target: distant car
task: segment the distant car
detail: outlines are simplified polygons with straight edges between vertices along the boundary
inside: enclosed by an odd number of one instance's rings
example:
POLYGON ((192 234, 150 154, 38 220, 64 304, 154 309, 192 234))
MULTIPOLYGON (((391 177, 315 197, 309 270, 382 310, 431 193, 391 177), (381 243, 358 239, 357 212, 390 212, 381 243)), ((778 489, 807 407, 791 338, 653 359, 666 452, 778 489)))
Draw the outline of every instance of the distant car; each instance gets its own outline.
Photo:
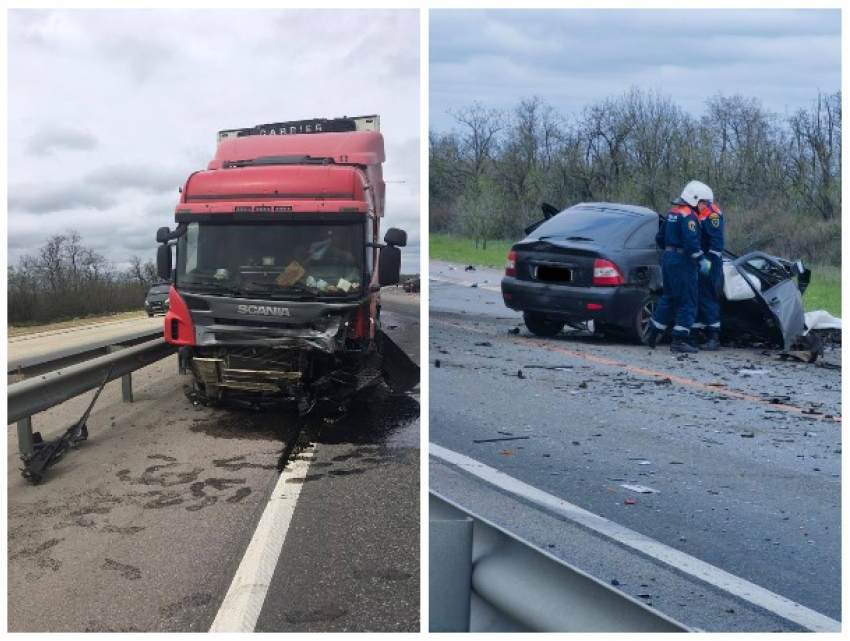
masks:
POLYGON ((404 292, 411 292, 411 293, 420 291, 420 278, 416 277, 416 278, 407 279, 403 285, 404 292))
POLYGON ((145 310, 150 318, 156 313, 164 313, 168 312, 169 302, 170 283, 157 283, 150 288, 144 302, 145 310))
MULTIPOLYGON (((543 205, 544 219, 526 229, 527 237, 514 244, 509 254, 501 287, 506 307, 522 312, 527 329, 538 336, 555 336, 567 325, 584 328, 592 320, 594 332, 620 335, 634 342, 645 343, 646 328, 663 288, 660 264, 661 251, 654 242, 660 221, 659 213, 644 207, 612 203, 582 203, 560 212, 550 205, 543 205)), ((799 263, 756 252, 739 258, 727 251, 724 256, 724 269, 728 283, 736 287, 733 298, 721 297, 723 338, 753 338, 789 349, 794 339, 805 330, 801 295, 809 283, 810 272, 799 263)))

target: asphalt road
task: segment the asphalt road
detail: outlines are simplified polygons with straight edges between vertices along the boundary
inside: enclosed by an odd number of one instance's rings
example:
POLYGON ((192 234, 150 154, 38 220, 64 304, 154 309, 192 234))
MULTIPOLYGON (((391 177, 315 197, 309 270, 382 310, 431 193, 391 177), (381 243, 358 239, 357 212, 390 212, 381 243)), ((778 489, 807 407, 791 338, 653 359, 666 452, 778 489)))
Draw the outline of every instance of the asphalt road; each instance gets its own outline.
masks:
MULTIPOLYGON (((175 356, 134 373, 134 404, 123 404, 118 380, 106 386, 89 420, 90 439, 50 468, 42 484, 33 487, 20 476, 14 425, 8 427, 8 630, 15 632, 209 631, 277 480, 276 464, 285 438, 295 427, 295 417, 284 413, 253 413, 193 406, 181 392, 186 379, 178 375, 175 356)), ((400 631, 419 631, 419 390, 402 397, 391 397, 329 429, 323 427, 313 449, 313 458, 257 629, 277 631, 286 629, 400 631)), ((384 298, 384 320, 388 333, 417 361, 419 344, 419 298, 392 294, 384 298)), ((91 398, 91 392, 34 417, 34 429, 52 438, 80 416, 91 398)))
MULTIPOLYGON (((841 618, 840 371, 779 359, 776 353, 756 348, 731 348, 681 359, 663 345, 655 350, 570 330, 553 339, 534 338, 522 324, 521 316, 502 306, 498 271, 435 263, 431 267, 429 326, 429 441, 475 461, 464 469, 431 452, 429 485, 439 493, 691 627, 709 631, 798 631, 822 614, 828 627, 841 618), (476 465, 496 469, 519 481, 650 538, 676 554, 683 553, 717 569, 700 578, 598 531, 593 531, 521 495, 494 488, 473 471, 476 465), (770 607, 750 595, 754 584, 776 595, 770 607), (813 612, 811 620, 794 613, 807 609, 813 612), (730 586, 717 578, 732 575, 730 586)), ((840 350, 826 355, 840 364, 840 350)))

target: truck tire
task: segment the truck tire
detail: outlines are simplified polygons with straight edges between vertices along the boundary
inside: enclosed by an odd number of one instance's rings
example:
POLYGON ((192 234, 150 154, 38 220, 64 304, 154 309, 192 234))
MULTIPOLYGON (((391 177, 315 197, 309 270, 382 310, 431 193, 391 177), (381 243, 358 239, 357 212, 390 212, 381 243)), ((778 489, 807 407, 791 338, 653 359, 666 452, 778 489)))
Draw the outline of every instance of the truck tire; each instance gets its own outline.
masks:
POLYGON ((523 316, 526 327, 534 334, 541 337, 553 337, 559 333, 564 328, 565 322, 546 318, 544 315, 533 312, 524 312, 523 316))

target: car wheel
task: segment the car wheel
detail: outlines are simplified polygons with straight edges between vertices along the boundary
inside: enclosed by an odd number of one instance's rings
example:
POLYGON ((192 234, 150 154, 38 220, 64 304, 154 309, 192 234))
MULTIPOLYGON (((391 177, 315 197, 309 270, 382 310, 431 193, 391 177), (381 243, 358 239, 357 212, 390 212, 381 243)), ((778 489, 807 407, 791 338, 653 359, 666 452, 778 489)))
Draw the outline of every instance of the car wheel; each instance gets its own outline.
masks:
POLYGON ((552 337, 558 334, 564 328, 565 322, 548 319, 544 316, 538 313, 525 312, 523 315, 526 327, 535 335, 543 337, 552 337))
POLYGON ((152 317, 155 315, 151 312, 147 312, 148 317, 152 317))
POLYGON ((630 340, 639 344, 647 344, 647 340, 646 333, 649 322, 658 304, 658 296, 654 294, 648 294, 642 301, 635 314, 628 332, 630 340))

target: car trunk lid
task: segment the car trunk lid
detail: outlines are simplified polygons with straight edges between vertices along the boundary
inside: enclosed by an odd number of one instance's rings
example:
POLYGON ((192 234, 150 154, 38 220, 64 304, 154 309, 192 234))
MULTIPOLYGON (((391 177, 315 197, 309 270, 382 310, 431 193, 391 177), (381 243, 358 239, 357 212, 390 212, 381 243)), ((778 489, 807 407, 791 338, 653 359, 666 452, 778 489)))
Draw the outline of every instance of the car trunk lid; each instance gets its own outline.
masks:
POLYGON ((514 244, 517 280, 546 283, 575 287, 594 287, 594 269, 600 259, 610 259, 607 250, 591 240, 577 237, 562 239, 541 239, 514 244))

